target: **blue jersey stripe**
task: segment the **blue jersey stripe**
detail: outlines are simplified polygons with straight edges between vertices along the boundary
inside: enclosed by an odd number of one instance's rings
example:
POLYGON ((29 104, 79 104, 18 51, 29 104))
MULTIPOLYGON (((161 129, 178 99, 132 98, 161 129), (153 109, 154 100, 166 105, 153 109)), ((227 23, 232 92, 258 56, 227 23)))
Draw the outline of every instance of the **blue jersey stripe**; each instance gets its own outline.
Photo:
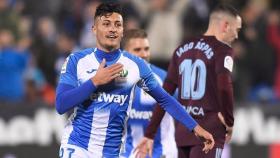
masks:
POLYGON ((90 138, 90 131, 84 131, 90 129, 91 129, 92 121, 92 119, 86 119, 88 118, 92 118, 94 114, 94 111, 92 107, 87 108, 87 107, 83 105, 79 105, 79 109, 78 107, 76 111, 76 116, 74 117, 73 126, 73 130, 70 135, 68 142, 70 144, 79 146, 85 149, 88 149, 88 146, 90 138))

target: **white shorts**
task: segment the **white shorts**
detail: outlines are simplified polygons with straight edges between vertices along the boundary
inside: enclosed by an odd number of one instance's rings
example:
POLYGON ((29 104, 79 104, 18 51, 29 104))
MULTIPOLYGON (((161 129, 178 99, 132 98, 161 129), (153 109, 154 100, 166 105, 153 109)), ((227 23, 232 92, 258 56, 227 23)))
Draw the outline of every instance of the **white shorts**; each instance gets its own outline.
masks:
MULTIPOLYGON (((59 158, 94 158, 98 157, 99 158, 98 156, 93 154, 86 150, 80 147, 74 145, 68 144, 62 144, 60 147, 59 154, 59 158)), ((101 155, 100 158, 102 157, 101 155)))

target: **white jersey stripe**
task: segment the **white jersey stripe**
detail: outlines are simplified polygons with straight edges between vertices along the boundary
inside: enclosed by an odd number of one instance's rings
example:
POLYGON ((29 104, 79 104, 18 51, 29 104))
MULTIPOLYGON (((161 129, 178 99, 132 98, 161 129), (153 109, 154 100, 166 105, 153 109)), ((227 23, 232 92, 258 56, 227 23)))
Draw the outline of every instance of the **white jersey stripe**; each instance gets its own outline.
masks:
POLYGON ((168 113, 165 113, 165 115, 162 121, 160 126, 161 130, 161 139, 162 151, 162 155, 164 155, 169 158, 177 158, 178 152, 176 142, 174 141, 174 137, 175 129, 173 119, 168 113), (164 132, 167 131, 169 132, 164 132))
POLYGON ((99 111, 98 113, 94 113, 93 116, 92 123, 91 134, 89 142, 88 149, 89 151, 96 154, 98 153, 102 153, 105 142, 107 129, 108 124, 110 115, 110 111, 99 111))
POLYGON ((76 112, 77 108, 74 108, 74 110, 73 114, 69 117, 68 122, 65 126, 64 132, 62 133, 64 133, 62 137, 61 144, 67 144, 71 133, 72 133, 73 129, 72 121, 76 115, 76 112))
POLYGON ((135 94, 135 90, 136 84, 135 84, 132 89, 130 93, 130 97, 129 104, 127 110, 127 115, 125 119, 125 123, 123 135, 122 140, 122 144, 121 148, 120 153, 124 153, 125 152, 125 148, 127 133, 127 121, 129 117, 129 113, 132 107, 132 105, 134 98, 135 94))

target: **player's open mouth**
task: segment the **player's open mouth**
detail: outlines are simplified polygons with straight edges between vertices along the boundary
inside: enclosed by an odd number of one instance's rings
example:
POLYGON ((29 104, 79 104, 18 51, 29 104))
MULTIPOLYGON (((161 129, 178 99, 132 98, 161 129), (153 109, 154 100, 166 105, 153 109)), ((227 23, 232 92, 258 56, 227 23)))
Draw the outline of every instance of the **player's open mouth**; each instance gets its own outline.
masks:
POLYGON ((113 35, 107 35, 106 38, 113 39, 115 39, 119 36, 113 35))

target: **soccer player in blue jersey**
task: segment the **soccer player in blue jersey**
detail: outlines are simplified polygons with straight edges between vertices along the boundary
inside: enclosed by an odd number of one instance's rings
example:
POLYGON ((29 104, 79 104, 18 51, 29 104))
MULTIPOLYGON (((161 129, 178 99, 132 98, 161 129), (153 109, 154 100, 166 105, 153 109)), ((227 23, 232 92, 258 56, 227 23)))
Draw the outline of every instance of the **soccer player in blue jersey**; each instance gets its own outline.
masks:
MULTIPOLYGON (((148 95, 145 91, 138 87, 135 87, 135 95, 134 99, 132 103, 132 109, 130 110, 129 117, 127 124, 127 134, 125 147, 125 151, 121 156, 128 158, 134 157, 134 151, 136 146, 142 138, 151 117, 154 106, 156 102, 152 97, 148 95)), ((172 117, 167 113, 166 113, 163 120, 154 140, 153 146, 152 157, 159 158, 159 157, 178 158, 177 153, 178 153, 175 140, 175 134, 174 121, 172 117)), ((133 29, 125 31, 124 37, 122 41, 123 48, 130 53, 149 61, 150 55, 150 47, 148 38, 147 34, 144 30, 140 29, 133 29)), ((166 76, 166 71, 163 70, 152 64, 148 64, 158 82, 162 85, 163 81, 166 76)))
POLYGON ((214 141, 212 135, 202 128, 197 123, 181 106, 176 100, 163 90, 155 78, 150 68, 144 60, 120 49, 120 44, 123 34, 123 20, 120 5, 115 3, 102 3, 97 8, 94 19, 94 25, 92 29, 96 36, 97 48, 90 48, 71 54, 66 60, 62 68, 60 78, 56 92, 56 109, 60 115, 74 108, 74 112, 70 118, 62 137, 59 155, 62 158, 112 158, 119 157, 123 142, 128 114, 131 109, 135 87, 138 86, 145 90, 150 95, 172 116, 183 124, 191 131, 192 131, 205 142, 203 151, 208 152, 214 145, 214 141))

